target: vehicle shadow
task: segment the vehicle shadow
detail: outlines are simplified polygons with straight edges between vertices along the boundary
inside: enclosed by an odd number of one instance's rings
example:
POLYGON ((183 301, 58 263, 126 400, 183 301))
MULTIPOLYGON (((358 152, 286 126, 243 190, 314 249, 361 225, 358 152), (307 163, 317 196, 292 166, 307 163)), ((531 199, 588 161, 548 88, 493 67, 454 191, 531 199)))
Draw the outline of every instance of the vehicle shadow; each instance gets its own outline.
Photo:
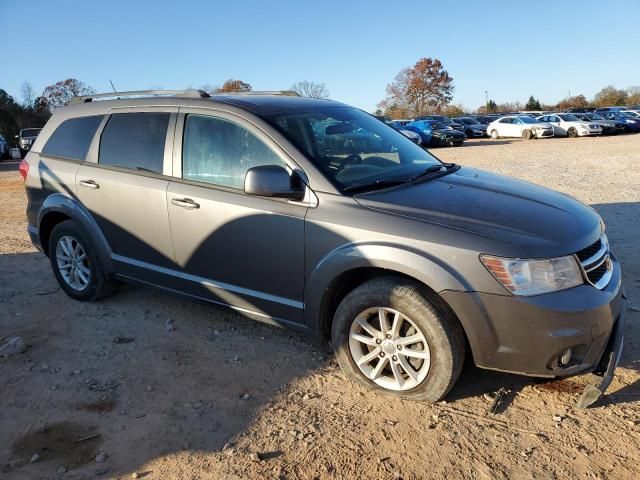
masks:
MULTIPOLYGON (((0 444, 9 448, 0 452, 0 472, 8 476, 49 477, 54 466, 85 474, 95 469, 94 457, 101 451, 109 453, 109 475, 117 476, 139 471, 154 458, 187 451, 220 452, 246 430, 255 416, 281 394, 283 387, 325 366, 327 351, 316 343, 293 333, 247 320, 236 313, 147 288, 124 286, 118 294, 100 303, 88 304, 72 301, 62 293, 53 279, 47 259, 38 253, 0 255, 0 298, 3 314, 0 318, 1 336, 21 335, 29 346, 26 352, 0 362, 0 385, 4 393, 0 398, 0 444), (35 453, 42 459, 29 463, 35 453)), ((624 266, 630 304, 640 305, 640 265, 635 251, 633 234, 639 230, 640 203, 594 204, 609 225, 607 232, 614 250, 624 266)), ((478 369, 468 362, 462 375, 446 401, 456 401, 505 388, 508 392, 500 407, 503 411, 521 390, 530 385, 555 385, 546 389, 574 393, 572 380, 546 381, 478 369)), ((197 245, 184 266, 202 266, 227 258, 238 248, 231 241, 240 232, 250 239, 256 219, 253 215, 221 225, 201 242, 200 246, 216 246, 215 255, 205 255, 197 245)), ((286 300, 278 289, 269 298, 255 296, 250 283, 240 283, 233 295, 240 295, 244 307, 261 314, 266 301, 286 300)), ((620 366, 638 372, 639 333, 630 327, 638 313, 628 315, 627 335, 629 347, 624 351, 620 366)), ((640 399, 638 375, 631 383, 600 402, 625 403, 640 399)), ((219 303, 230 303, 229 293, 202 283, 191 294, 219 303)), ((273 272, 272 284, 290 281, 285 270, 273 272)), ((256 220, 274 222, 272 213, 256 220)), ((334 235, 336 244, 347 241, 334 235)), ((289 298, 300 303, 303 298, 289 298)))
POLYGON ((233 312, 152 289, 124 285, 116 295, 98 303, 89 304, 72 301, 57 287, 46 258, 40 253, 0 255, 0 341, 13 334, 23 338, 28 350, 0 362, 0 478, 48 478, 62 467, 71 474, 90 475, 108 469, 109 478, 142 471, 145 463, 159 457, 196 451, 215 452, 231 448, 258 412, 276 398, 285 386, 325 365, 327 356, 321 346, 304 337, 285 330, 248 320, 233 312), (93 461, 99 452, 106 452, 110 460, 101 466, 93 461), (37 453, 38 461, 29 462, 37 453))

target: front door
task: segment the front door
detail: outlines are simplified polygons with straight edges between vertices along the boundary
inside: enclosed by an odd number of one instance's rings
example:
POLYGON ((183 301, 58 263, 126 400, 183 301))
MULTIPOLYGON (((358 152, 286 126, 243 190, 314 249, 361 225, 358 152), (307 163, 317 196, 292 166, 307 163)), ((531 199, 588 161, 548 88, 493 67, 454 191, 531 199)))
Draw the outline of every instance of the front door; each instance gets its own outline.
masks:
POLYGON ((164 268, 175 268, 173 249, 169 228, 166 194, 171 166, 171 149, 176 115, 168 112, 130 112, 113 114, 108 118, 95 147, 94 157, 81 165, 76 174, 76 189, 78 197, 95 219, 112 249, 114 262, 118 273, 160 284, 166 284, 159 272, 164 268))
POLYGON ((178 177, 168 185, 167 200, 171 232, 176 259, 182 274, 183 288, 193 294, 261 316, 296 322, 303 321, 304 257, 304 223, 307 207, 301 203, 246 195, 243 188, 246 171, 253 166, 274 164, 286 166, 286 154, 263 133, 246 121, 202 114, 196 112, 179 115, 176 133, 177 140, 174 155, 174 176, 178 177))

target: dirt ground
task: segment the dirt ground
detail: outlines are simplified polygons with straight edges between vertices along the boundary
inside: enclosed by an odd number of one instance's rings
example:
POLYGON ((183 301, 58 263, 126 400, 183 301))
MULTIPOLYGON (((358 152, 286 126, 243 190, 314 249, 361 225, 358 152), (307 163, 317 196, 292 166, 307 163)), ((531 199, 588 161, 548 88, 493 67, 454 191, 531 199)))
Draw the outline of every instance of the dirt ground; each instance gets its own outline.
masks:
POLYGON ((479 370, 469 364, 446 401, 433 405, 404 401, 367 391, 345 380, 327 348, 292 333, 149 288, 125 286, 116 295, 98 304, 74 303, 59 290, 46 258, 30 245, 25 229, 25 194, 15 163, 0 163, 0 339, 20 334, 28 345, 27 352, 0 360, 0 479, 144 478, 148 479, 377 479, 466 478, 471 479, 640 478, 640 313, 640 134, 619 137, 514 141, 470 141, 465 147, 434 150, 441 159, 511 175, 564 191, 595 207, 605 218, 612 247, 622 262, 629 305, 624 353, 609 395, 587 411, 573 407, 586 377, 550 382, 479 370), (485 394, 508 388, 504 402, 495 416, 487 413, 491 403, 485 394))

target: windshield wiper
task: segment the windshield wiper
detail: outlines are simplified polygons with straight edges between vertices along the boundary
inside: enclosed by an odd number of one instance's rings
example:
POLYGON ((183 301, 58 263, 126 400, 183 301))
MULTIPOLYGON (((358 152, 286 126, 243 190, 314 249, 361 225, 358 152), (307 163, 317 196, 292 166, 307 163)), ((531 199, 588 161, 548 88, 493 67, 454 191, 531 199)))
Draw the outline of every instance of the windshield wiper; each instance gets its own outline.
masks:
POLYGON ((381 179, 374 181, 355 184, 344 188, 343 191, 348 192, 352 192, 362 190, 368 190, 382 188, 386 188, 406 183, 412 180, 411 178, 392 178, 390 179, 381 179))
POLYGON ((444 163, 440 164, 432 165, 418 174, 411 177, 397 178, 383 179, 351 185, 343 189, 343 191, 348 192, 386 188, 412 182, 429 176, 433 179, 447 174, 457 170, 459 166, 453 163, 444 163))
POLYGON ((454 163, 442 163, 429 166, 423 171, 409 179, 411 181, 426 177, 432 174, 442 174, 440 175, 434 175, 434 178, 440 176, 444 174, 450 173, 458 169, 460 167, 454 163))

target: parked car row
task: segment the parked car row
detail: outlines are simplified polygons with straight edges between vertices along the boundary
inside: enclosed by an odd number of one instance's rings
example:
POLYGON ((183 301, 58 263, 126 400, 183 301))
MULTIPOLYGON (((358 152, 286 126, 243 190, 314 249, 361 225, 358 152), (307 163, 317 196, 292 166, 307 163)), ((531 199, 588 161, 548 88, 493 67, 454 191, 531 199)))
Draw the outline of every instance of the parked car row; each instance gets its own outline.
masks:
POLYGON ((521 138, 528 139, 560 136, 575 137, 619 134, 624 133, 640 132, 640 107, 608 107, 597 109, 571 109, 565 112, 551 112, 537 111, 498 113, 482 115, 467 115, 450 118, 442 115, 431 115, 419 116, 412 120, 387 120, 381 117, 388 124, 410 138, 416 143, 424 147, 461 146, 467 138, 490 137, 494 139, 503 138, 521 138))

